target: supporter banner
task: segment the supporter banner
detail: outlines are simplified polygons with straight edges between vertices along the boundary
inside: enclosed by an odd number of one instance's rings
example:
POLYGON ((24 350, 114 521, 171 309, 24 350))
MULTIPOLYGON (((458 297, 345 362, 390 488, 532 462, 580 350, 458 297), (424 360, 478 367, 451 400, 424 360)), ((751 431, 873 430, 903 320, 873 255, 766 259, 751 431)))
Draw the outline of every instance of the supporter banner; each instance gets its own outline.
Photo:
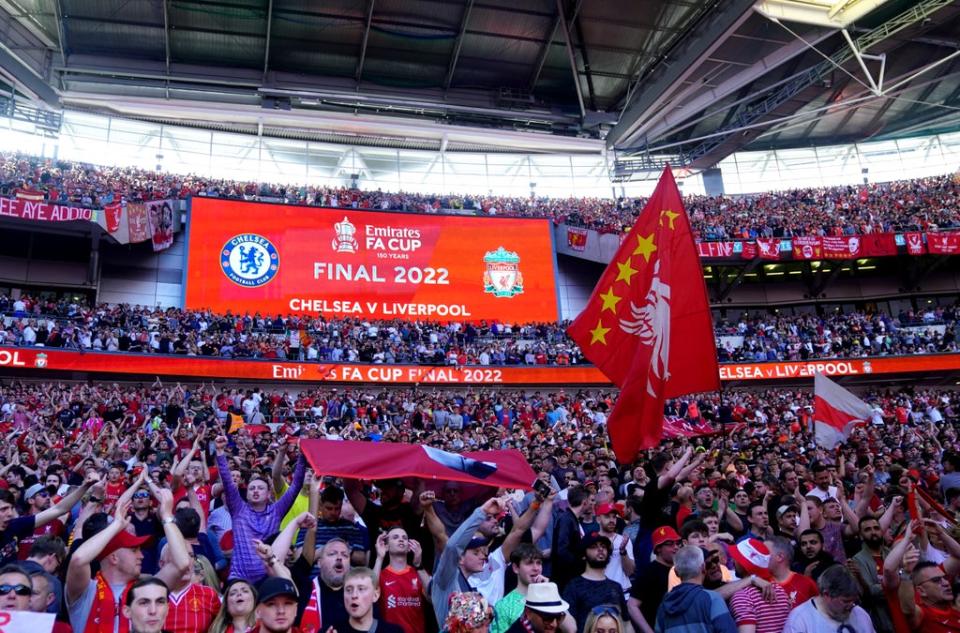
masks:
POLYGON ((126 207, 127 211, 128 231, 128 238, 130 243, 136 243, 143 242, 149 239, 151 235, 147 210, 143 203, 128 203, 126 207))
POLYGON ((185 308, 238 313, 308 314, 443 321, 473 321, 550 322, 558 320, 552 226, 548 220, 516 218, 470 218, 278 205, 194 197, 191 201, 185 308))
POLYGON ((904 238, 908 254, 913 255, 921 255, 925 253, 925 248, 923 238, 923 234, 918 232, 909 232, 904 234, 904 238))
POLYGON ((697 243, 698 254, 701 258, 712 259, 724 259, 734 257, 736 242, 704 242, 702 241, 697 243))
POLYGON ((945 254, 950 255, 960 253, 960 233, 926 233, 927 243, 927 248, 930 254, 945 254))
POLYGON ((859 236, 860 244, 859 257, 880 257, 893 256, 897 255, 897 251, 896 237, 894 233, 873 233, 859 236))
MULTIPOLYGON (((594 366, 573 366, 441 367, 410 365, 327 364, 289 361, 215 359, 216 358, 97 352, 79 352, 48 348, 0 347, 0 369, 85 372, 99 374, 188 377, 230 380, 399 384, 610 385, 609 380, 594 366)), ((848 376, 960 370, 960 353, 906 356, 787 362, 720 364, 720 380, 732 381, 810 378, 818 371, 830 376, 848 376)))
POLYGON ((856 258, 859 254, 861 245, 860 236, 846 236, 840 237, 828 236, 821 238, 824 259, 851 259, 856 258))
POLYGON ((315 472, 330 476, 354 479, 379 480, 413 477, 435 481, 453 481, 493 488, 507 488, 531 490, 536 475, 521 453, 514 449, 453 453, 427 446, 412 444, 307 439, 301 441, 300 447, 315 472))
POLYGON ((97 222, 98 210, 88 208, 37 201, 24 198, 0 198, 0 216, 43 222, 57 222, 78 221, 97 222))
POLYGON ((760 259, 776 260, 780 258, 780 246, 781 240, 776 238, 757 238, 756 243, 760 259))
POLYGON ((161 200, 159 201, 151 201, 144 203, 154 252, 163 251, 173 245, 174 233, 174 210, 177 200, 161 200))
POLYGON ((796 237, 792 238, 792 255, 793 259, 802 260, 818 260, 823 258, 823 247, 821 237, 808 236, 810 237, 796 237))
POLYGON ((567 227, 567 242, 569 247, 574 250, 581 252, 585 251, 589 232, 586 229, 573 227, 567 227))
POLYGON ((56 615, 51 613, 36 613, 31 611, 17 610, 0 610, 0 632, 5 633, 50 633, 54 628, 56 615))
POLYGON ((741 258, 744 259, 751 260, 757 257, 758 253, 758 248, 756 242, 742 242, 741 258))

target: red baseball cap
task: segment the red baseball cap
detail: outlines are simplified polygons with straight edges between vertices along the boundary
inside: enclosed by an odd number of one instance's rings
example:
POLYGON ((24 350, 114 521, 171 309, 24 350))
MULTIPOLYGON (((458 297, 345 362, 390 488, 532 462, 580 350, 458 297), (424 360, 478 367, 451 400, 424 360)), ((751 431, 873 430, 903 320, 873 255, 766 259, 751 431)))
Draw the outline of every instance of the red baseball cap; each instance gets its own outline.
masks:
POLYGON ((113 537, 96 559, 102 560, 117 550, 125 548, 138 548, 151 539, 151 535, 142 536, 138 536, 130 532, 123 530, 113 537))
POLYGON ((679 542, 681 539, 680 535, 670 526, 664 526, 656 529, 653 534, 652 539, 652 543, 654 550, 661 545, 669 541, 675 541, 679 542))
POLYGON ((596 507, 596 515, 599 516, 614 513, 620 516, 622 511, 615 504, 609 503, 604 503, 600 504, 596 507))

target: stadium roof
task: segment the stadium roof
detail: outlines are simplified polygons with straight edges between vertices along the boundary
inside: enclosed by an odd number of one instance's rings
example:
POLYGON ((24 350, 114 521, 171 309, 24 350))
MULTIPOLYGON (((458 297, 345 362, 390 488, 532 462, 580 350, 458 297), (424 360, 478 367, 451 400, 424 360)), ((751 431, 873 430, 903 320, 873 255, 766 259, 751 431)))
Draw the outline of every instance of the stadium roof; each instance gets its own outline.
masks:
POLYGON ((708 167, 735 150, 791 147, 886 138, 955 128, 960 118, 960 0, 647 0, 182 0, 0 0, 0 67, 8 82, 22 93, 55 109, 64 106, 191 124, 292 129, 333 142, 381 136, 385 145, 422 147, 427 138, 443 149, 590 152, 613 149, 625 174, 656 169, 666 157, 695 169, 708 167), (819 11, 825 16, 819 25, 807 17, 819 11), (850 42, 865 56, 853 55, 850 42), (848 39, 837 27, 847 25, 848 39))

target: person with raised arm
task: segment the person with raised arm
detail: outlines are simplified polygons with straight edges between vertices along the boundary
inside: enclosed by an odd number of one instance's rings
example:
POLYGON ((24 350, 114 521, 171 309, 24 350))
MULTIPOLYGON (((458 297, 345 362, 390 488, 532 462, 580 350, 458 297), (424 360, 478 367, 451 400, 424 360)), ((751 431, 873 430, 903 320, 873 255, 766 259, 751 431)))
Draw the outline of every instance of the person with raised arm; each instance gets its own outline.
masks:
POLYGON ((299 494, 305 477, 306 463, 302 453, 298 461, 290 487, 277 501, 270 503, 269 481, 255 475, 248 483, 246 501, 242 498, 231 473, 225 454, 228 439, 221 435, 216 438, 217 465, 223 485, 226 505, 230 513, 234 540, 234 546, 230 578, 244 578, 255 583, 268 575, 255 550, 254 541, 264 539, 278 531, 282 520, 299 494))
MULTIPOLYGON (((118 500, 114 513, 114 520, 104 529, 84 541, 72 556, 66 573, 65 596, 71 624, 76 633, 128 633, 130 626, 129 616, 121 609, 134 582, 140 577, 143 555, 139 548, 150 538, 137 536, 130 531, 130 501, 126 494, 118 500), (100 570, 94 575, 90 564, 96 560, 100 562, 100 570)), ((192 566, 189 549, 176 524, 173 514, 173 496, 170 491, 148 484, 159 505, 159 512, 165 535, 168 541, 170 563, 158 572, 157 577, 168 587, 192 566)), ((142 484, 138 479, 130 490, 134 490, 142 484)))

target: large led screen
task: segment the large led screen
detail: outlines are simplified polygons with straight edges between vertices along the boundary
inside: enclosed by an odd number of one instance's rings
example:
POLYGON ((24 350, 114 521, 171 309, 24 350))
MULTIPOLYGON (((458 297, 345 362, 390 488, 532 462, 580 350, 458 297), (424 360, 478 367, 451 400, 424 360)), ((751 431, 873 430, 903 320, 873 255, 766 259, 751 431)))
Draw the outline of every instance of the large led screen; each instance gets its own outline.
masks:
POLYGON ((310 207, 193 197, 189 210, 185 307, 235 313, 297 314, 415 320, 524 322, 557 321, 555 262, 549 220, 535 219, 427 215, 310 207))

